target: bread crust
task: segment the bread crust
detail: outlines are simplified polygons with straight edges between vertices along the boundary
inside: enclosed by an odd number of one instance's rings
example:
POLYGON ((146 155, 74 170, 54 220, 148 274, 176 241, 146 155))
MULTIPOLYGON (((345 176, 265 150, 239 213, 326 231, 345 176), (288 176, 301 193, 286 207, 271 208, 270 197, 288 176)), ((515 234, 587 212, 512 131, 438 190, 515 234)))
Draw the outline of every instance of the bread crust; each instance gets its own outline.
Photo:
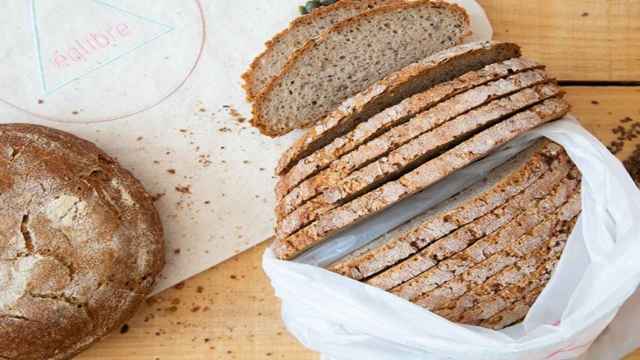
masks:
MULTIPOLYGON (((303 181, 328 167, 332 162, 349 153, 361 145, 390 129, 407 121, 413 116, 466 91, 512 74, 543 67, 540 65, 525 58, 515 58, 498 63, 490 64, 479 70, 466 73, 457 78, 437 85, 423 92, 414 95, 404 100, 398 104, 390 107, 357 125, 353 130, 335 139, 329 144, 297 162, 291 169, 280 177, 276 186, 276 200, 279 201, 303 181)), ((277 210, 276 213, 286 213, 286 210, 277 210)))
POLYGON ((150 197, 138 180, 114 160, 93 144, 64 132, 40 126, 23 124, 0 125, 0 230, 0 259, 0 272, 13 275, 8 278, 0 277, 3 287, 0 297, 0 357, 22 360, 49 359, 59 360, 71 358, 119 326, 130 317, 150 292, 164 264, 163 231, 159 216, 150 197))
POLYGON ((337 24, 314 39, 309 40, 305 45, 295 51, 290 57, 280 73, 269 82, 264 88, 261 93, 254 98, 253 104, 251 124, 258 129, 262 134, 273 137, 284 135, 285 132, 271 128, 262 114, 262 108, 269 99, 272 92, 276 87, 299 60, 320 43, 331 37, 336 33, 344 30, 359 22, 371 17, 390 12, 403 9, 409 9, 427 6, 435 8, 439 8, 448 9, 456 13, 463 18, 465 31, 461 36, 459 41, 470 35, 470 21, 468 15, 464 9, 456 4, 452 4, 440 1, 422 0, 406 0, 402 1, 396 1, 347 19, 337 24))
POLYGON ((320 7, 315 9, 310 13, 297 17, 289 23, 288 27, 279 32, 265 43, 265 49, 252 62, 247 70, 242 76, 243 81, 243 85, 248 101, 253 101, 260 91, 256 88, 259 84, 257 83, 256 74, 263 67, 266 60, 273 55, 274 47, 285 40, 302 27, 312 25, 331 15, 343 10, 349 10, 362 12, 370 10, 382 4, 388 3, 399 0, 341 0, 329 5, 320 7))
POLYGON ((422 165, 394 181, 389 182, 380 187, 345 204, 326 211, 319 219, 285 239, 276 239, 273 248, 276 255, 282 259, 291 259, 303 251, 350 225, 362 220, 420 191, 453 172, 485 156, 499 146, 511 140, 520 134, 547 122, 557 119, 565 115, 570 110, 567 102, 560 98, 552 98, 523 112, 519 113, 466 141, 440 156, 422 165))
MULTIPOLYGON (((344 133, 366 117, 361 114, 373 111, 372 115, 395 103, 388 104, 387 98, 391 98, 403 88, 422 76, 435 80, 443 73, 443 69, 455 63, 475 56, 479 57, 491 55, 493 62, 521 56, 519 45, 511 43, 489 42, 478 43, 461 45, 442 51, 395 72, 378 81, 359 93, 346 100, 335 110, 312 127, 281 156, 276 169, 276 175, 282 175, 300 160, 344 133)), ((453 74, 448 80, 458 77, 453 74)), ((399 98, 398 103, 404 99, 399 98)))
POLYGON ((362 251, 354 256, 350 256, 331 265, 330 270, 357 280, 363 280, 409 257, 444 236, 511 201, 513 197, 529 189, 539 187, 545 189, 561 175, 554 175, 568 165, 569 158, 559 145, 548 141, 540 141, 487 176, 501 178, 495 182, 482 182, 478 185, 482 191, 476 193, 476 188, 472 187, 444 204, 444 212, 437 208, 426 214, 426 217, 394 238, 390 239, 379 246, 362 251), (507 170, 515 163, 522 163, 511 170, 507 170), (456 204, 451 208, 447 208, 451 203, 456 204), (491 186, 485 190, 485 184, 491 186))

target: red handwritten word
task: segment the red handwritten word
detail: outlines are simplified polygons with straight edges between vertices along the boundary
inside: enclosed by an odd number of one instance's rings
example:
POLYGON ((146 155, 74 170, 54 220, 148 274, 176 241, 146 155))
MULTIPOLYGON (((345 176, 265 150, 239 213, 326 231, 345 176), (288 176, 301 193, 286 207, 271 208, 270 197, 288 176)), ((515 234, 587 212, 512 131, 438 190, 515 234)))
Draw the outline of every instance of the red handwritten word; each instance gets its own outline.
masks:
POLYGON ((98 54, 100 51, 115 45, 121 40, 133 35, 127 23, 121 23, 117 25, 108 27, 105 31, 93 32, 82 36, 65 49, 61 49, 55 50, 51 59, 52 63, 58 68, 65 68, 75 63, 86 62, 91 55, 98 54))

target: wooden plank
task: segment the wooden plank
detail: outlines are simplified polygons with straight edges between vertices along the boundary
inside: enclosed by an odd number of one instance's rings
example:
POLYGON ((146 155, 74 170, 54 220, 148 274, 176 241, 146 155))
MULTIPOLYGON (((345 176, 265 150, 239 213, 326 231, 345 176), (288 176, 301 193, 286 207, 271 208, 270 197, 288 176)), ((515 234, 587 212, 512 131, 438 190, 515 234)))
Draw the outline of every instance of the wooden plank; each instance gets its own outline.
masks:
MULTIPOLYGON (((280 304, 261 269, 261 257, 266 245, 262 244, 186 282, 183 287, 168 290, 147 303, 130 323, 126 334, 115 333, 78 358, 86 360, 160 360, 221 359, 286 359, 305 360, 318 359, 317 355, 305 349, 285 331, 280 319, 280 304)), ((589 88, 566 88, 575 113, 581 118, 584 125, 606 143, 614 138, 611 129, 627 116, 640 120, 640 88, 589 88)), ((640 353, 627 360, 640 360, 640 353)))
POLYGON ((494 27, 496 39, 516 42, 522 46, 526 55, 548 65, 551 71, 561 80, 610 80, 621 81, 640 80, 640 16, 640 0, 574 0, 558 1, 538 0, 528 1, 490 0, 478 0, 486 11, 494 27))

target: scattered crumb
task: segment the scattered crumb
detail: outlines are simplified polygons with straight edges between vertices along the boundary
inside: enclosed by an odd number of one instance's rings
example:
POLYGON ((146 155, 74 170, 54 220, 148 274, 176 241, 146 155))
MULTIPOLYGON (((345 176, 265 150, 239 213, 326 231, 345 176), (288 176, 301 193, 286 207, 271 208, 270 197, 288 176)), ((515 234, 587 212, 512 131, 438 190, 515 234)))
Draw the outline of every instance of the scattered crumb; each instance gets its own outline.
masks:
POLYGON ((174 175, 176 174, 176 170, 174 169, 167 169, 167 171, 166 169, 167 173, 172 174, 170 175, 174 175))
POLYGON ((139 138, 138 136, 136 140, 138 141, 142 141, 143 139, 142 135, 141 137, 140 135, 139 138))
POLYGON ((40 99, 39 98, 37 102, 39 103, 37 104, 43 104, 44 102, 44 100, 40 99))
POLYGON ((182 290, 185 286, 185 283, 183 282, 180 283, 174 286, 174 289, 178 290, 182 290))
POLYGON ((592 99, 591 104, 595 105, 599 105, 599 101, 595 100, 593 100, 592 99))
POLYGON ((191 185, 186 185, 182 186, 176 186, 175 189, 178 192, 182 194, 192 194, 191 189, 191 185))
POLYGON ((237 280, 237 276, 235 275, 230 275, 230 279, 235 280, 237 280))
POLYGON ((79 113, 79 111, 75 110, 77 111, 73 111, 72 114, 74 115, 78 115, 79 113))
POLYGON ((174 252, 174 254, 179 255, 181 253, 181 249, 177 248, 179 249, 175 249, 174 252))
POLYGON ((227 127, 223 127, 219 129, 218 130, 218 131, 224 133, 230 132, 233 131, 229 128, 227 127))
POLYGON ((196 290, 197 293, 203 293, 204 291, 204 287, 202 286, 198 286, 196 290))
POLYGON ((588 17, 589 15, 589 13, 588 12, 584 12, 580 15, 583 17, 588 17))
POLYGON ((129 329, 129 325, 128 324, 124 324, 120 329, 120 334, 124 334, 128 333, 129 329))

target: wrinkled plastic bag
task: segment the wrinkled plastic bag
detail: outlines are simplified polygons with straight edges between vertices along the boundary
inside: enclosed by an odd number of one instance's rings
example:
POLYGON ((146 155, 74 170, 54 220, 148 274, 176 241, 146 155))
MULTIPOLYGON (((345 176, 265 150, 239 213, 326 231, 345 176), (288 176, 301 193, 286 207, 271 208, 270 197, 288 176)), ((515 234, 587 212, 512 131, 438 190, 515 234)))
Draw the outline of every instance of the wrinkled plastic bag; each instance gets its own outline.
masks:
MULTIPOLYGON (((582 198, 583 210, 552 278, 522 323, 499 331, 453 323, 401 298, 376 288, 333 273, 313 265, 277 260, 269 249, 264 255, 263 266, 277 294, 282 300, 282 317, 289 331, 306 346, 325 355, 325 359, 420 359, 501 360, 572 359, 584 353, 608 325, 625 302, 634 292, 640 282, 640 223, 636 218, 640 213, 640 192, 620 162, 594 137, 573 119, 568 117, 523 135, 508 146, 524 148, 531 139, 543 136, 563 145, 582 173, 582 198)), ((327 254, 316 254, 310 261, 327 261, 327 254)), ((638 338, 639 334, 626 333, 618 328, 621 337, 638 338)), ((348 250, 328 246, 329 251, 344 253, 348 250)), ((375 223, 385 222, 388 227, 394 226, 388 217, 375 223)), ((488 158, 484 160, 488 167, 497 165, 488 158)), ((379 229, 367 235, 371 239, 379 229)), ((360 239, 355 241, 359 247, 364 240, 360 239)))

